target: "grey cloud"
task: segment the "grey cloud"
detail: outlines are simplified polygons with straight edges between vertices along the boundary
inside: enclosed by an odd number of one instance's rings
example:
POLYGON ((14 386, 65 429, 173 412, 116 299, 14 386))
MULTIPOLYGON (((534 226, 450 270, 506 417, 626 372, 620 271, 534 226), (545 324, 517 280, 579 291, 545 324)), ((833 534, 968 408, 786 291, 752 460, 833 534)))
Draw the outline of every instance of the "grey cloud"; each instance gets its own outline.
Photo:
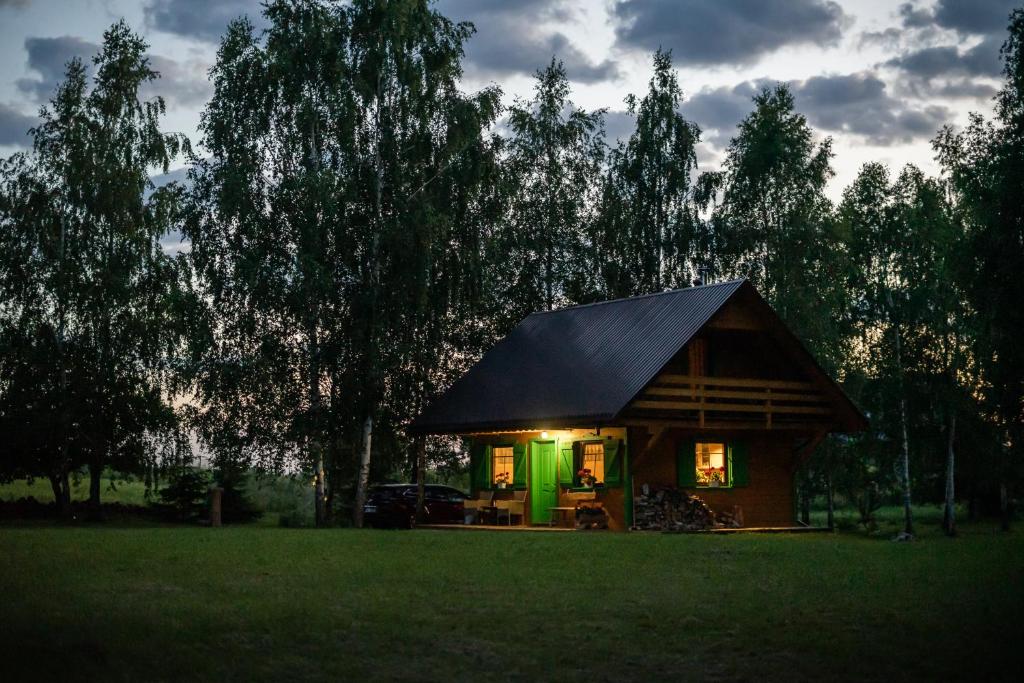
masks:
POLYGON ((963 33, 983 34, 988 33, 1004 34, 1007 27, 1009 14, 1012 10, 1020 5, 1019 0, 939 0, 936 5, 934 15, 936 24, 944 28, 953 29, 963 33))
POLYGON ((863 47, 867 45, 879 45, 890 50, 894 50, 899 44, 905 32, 897 28, 890 27, 882 31, 868 32, 861 32, 859 40, 859 46, 863 47))
POLYGON ((212 85, 207 77, 208 64, 195 60, 180 62, 158 55, 149 55, 151 67, 160 74, 160 78, 144 85, 139 94, 145 98, 161 94, 170 105, 186 107, 204 104, 209 98, 212 92, 212 85))
POLYGON ((915 7, 912 3, 908 2, 901 5, 898 10, 899 14, 902 19, 902 25, 907 28, 923 28, 929 26, 935 22, 935 18, 932 9, 915 7))
POLYGON ((28 147, 31 141, 28 135, 28 130, 39 122, 35 116, 29 116, 6 104, 0 102, 0 145, 6 145, 22 147, 28 147))
POLYGON ((267 28, 266 20, 262 15, 262 0, 148 0, 144 7, 145 20, 148 26, 157 30, 205 42, 218 43, 229 23, 242 16, 247 16, 257 29, 267 28))
POLYGON ((981 100, 991 99, 997 93, 997 89, 993 86, 986 83, 981 83, 965 79, 957 81, 948 82, 934 88, 933 93, 939 96, 951 98, 971 98, 981 100))
POLYGON ((962 34, 1004 34, 1007 27, 1010 12, 1020 4, 1019 0, 938 0, 933 8, 919 6, 908 2, 900 5, 899 10, 903 26, 907 28, 924 28, 933 26, 956 31, 962 34))
POLYGON ((915 109, 891 96, 887 91, 886 84, 871 72, 845 75, 815 76, 804 81, 791 83, 796 97, 798 110, 804 112, 812 125, 833 132, 845 132, 863 136, 874 144, 886 145, 932 135, 940 126, 951 118, 952 112, 945 107, 936 105, 915 109))
POLYGON ((810 44, 826 47, 836 44, 849 20, 838 4, 829 0, 733 0, 725 3, 720 0, 620 0, 612 7, 618 45, 652 52, 657 47, 671 48, 677 63, 688 64, 752 63, 763 54, 787 45, 810 44))
MULTIPOLYGON (((72 35, 53 38, 30 37, 25 40, 29 68, 38 77, 21 79, 17 82, 18 88, 38 103, 49 101, 54 95, 57 85, 64 79, 67 63, 74 57, 80 58, 91 73, 91 57, 100 51, 100 46, 72 35)), ((162 94, 171 106, 192 106, 204 103, 212 91, 207 75, 207 64, 196 60, 178 61, 163 56, 149 54, 150 66, 162 76, 154 81, 143 85, 140 94, 144 99, 162 94)))
POLYGON ((681 110, 685 117, 697 123, 702 130, 702 140, 713 147, 721 149, 726 146, 734 133, 737 125, 753 108, 752 98, 764 88, 773 86, 776 82, 766 79, 760 79, 756 81, 745 81, 731 87, 705 88, 683 103, 681 110))
POLYGON ((38 102, 48 101, 53 95, 57 86, 64 78, 67 63, 73 58, 78 57, 86 64, 90 64, 90 59, 99 49, 98 45, 73 36, 65 36, 52 38, 32 37, 25 39, 25 48, 28 54, 28 70, 35 72, 39 78, 24 78, 17 81, 18 88, 38 102))
MULTIPOLYGON (((877 145, 889 145, 931 135, 951 117, 951 112, 941 105, 916 109, 890 95, 884 82, 871 72, 853 74, 816 76, 803 81, 792 81, 788 83, 795 97, 797 111, 804 114, 812 126, 828 132, 858 135, 877 145)), ((708 132, 707 141, 721 148, 734 133, 737 124, 753 110, 752 97, 766 87, 771 87, 775 82, 762 79, 729 87, 705 88, 683 105, 683 112, 708 132)))
POLYGON ((617 140, 627 140, 634 131, 636 124, 635 116, 631 115, 628 111, 618 110, 610 110, 605 113, 605 123, 606 139, 610 145, 614 146, 617 140))
POLYGON ((999 49, 1002 39, 996 36, 990 36, 975 46, 962 52, 956 46, 944 46, 928 47, 909 52, 888 61, 884 65, 899 69, 912 76, 928 80, 939 77, 957 75, 986 76, 996 77, 1000 72, 999 49))
POLYGON ((15 8, 22 8, 26 7, 30 4, 28 0, 0 0, 0 8, 10 7, 15 8))
POLYGON ((576 21, 574 10, 563 0, 527 0, 517 3, 495 2, 488 0, 442 0, 435 5, 438 11, 454 21, 471 21, 477 30, 467 43, 465 67, 468 74, 484 77, 497 77, 513 74, 531 74, 543 67, 554 57, 562 61, 571 80, 582 82, 596 82, 616 78, 619 70, 614 62, 607 59, 597 63, 593 62, 568 39, 564 33, 548 27, 554 23, 570 23, 576 21))

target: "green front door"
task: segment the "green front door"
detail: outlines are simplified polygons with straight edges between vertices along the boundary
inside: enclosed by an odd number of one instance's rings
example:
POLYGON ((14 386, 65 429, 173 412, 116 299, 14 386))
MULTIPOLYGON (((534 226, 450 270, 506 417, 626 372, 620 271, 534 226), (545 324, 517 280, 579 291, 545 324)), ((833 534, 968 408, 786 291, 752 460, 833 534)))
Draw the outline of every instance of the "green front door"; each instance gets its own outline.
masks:
POLYGON ((531 460, 529 489, 531 520, 533 524, 548 524, 551 520, 551 508, 558 505, 558 496, 556 446, 554 440, 545 442, 531 442, 531 460))

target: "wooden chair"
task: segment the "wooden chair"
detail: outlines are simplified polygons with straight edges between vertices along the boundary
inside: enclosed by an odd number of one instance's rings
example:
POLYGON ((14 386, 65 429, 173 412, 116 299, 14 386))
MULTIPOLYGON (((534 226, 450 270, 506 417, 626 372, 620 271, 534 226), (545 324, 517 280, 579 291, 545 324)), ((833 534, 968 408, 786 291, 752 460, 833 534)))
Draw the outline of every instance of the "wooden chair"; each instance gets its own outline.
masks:
POLYGON ((515 490, 513 500, 499 500, 494 503, 497 508, 497 521, 500 525, 500 521, 503 516, 508 520, 508 526, 511 526, 511 519, 514 515, 520 517, 520 521, 525 520, 525 503, 527 491, 523 490, 515 490))
POLYGON ((473 523, 480 523, 482 510, 492 507, 492 503, 494 495, 494 490, 490 491, 483 491, 479 493, 480 497, 476 499, 466 499, 464 502, 464 511, 468 520, 470 511, 473 511, 473 523))

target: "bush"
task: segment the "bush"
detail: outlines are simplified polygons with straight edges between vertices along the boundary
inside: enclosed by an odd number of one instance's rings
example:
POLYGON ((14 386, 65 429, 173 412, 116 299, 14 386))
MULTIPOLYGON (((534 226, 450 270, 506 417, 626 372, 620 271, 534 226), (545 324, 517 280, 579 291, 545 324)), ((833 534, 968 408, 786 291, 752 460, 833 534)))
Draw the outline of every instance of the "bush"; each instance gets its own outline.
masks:
POLYGON ((168 477, 168 485, 159 491, 159 496, 164 505, 170 508, 180 521, 189 521, 199 517, 204 508, 210 484, 208 472, 196 468, 184 467, 170 473, 168 477))
POLYGON ((248 478, 245 473, 229 470, 218 470, 215 475, 217 485, 223 489, 221 505, 222 505, 222 522, 227 523, 239 523, 252 522, 262 516, 263 511, 256 506, 249 496, 248 478))
POLYGON ((292 527, 306 527, 314 525, 314 491, 307 478, 302 476, 268 476, 257 480, 254 495, 262 503, 261 507, 270 513, 277 513, 279 526, 292 527))

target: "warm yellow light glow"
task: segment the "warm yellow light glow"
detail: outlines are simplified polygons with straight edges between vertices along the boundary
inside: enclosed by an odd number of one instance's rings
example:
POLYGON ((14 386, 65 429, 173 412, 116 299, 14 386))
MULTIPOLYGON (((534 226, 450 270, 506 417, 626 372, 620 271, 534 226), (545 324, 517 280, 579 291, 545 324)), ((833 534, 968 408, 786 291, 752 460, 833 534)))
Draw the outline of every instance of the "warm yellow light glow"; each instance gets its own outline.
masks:
POLYGON ((728 474, 726 470, 725 443, 696 443, 696 477, 698 486, 726 486, 728 481, 728 474))
POLYGON ((597 482, 604 482, 604 465, 603 450, 604 448, 602 443, 588 443, 584 445, 583 462, 583 469, 589 469, 597 482))
POLYGON ((549 437, 549 433, 546 431, 542 431, 541 434, 541 438, 544 439, 548 439, 549 437))
POLYGON ((514 456, 512 447, 493 447, 492 478, 492 484, 503 484, 508 485, 512 483, 512 475, 514 468, 514 456))

